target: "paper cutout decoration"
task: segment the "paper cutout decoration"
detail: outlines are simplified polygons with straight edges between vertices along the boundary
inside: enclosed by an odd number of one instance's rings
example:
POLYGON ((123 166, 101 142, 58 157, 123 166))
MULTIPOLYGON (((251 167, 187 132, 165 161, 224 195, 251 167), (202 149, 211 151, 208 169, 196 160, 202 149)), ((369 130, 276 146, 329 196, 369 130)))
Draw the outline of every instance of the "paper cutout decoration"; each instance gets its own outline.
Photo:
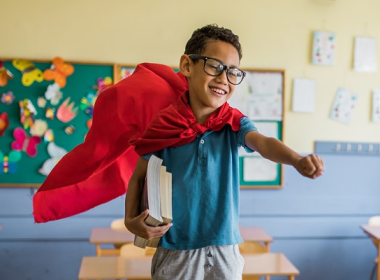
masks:
POLYGON ((120 76, 121 80, 128 77, 132 75, 135 70, 135 68, 129 67, 121 67, 120 72, 120 76))
POLYGON ((90 129, 92 125, 92 119, 91 119, 87 121, 86 124, 87 128, 90 129))
POLYGON ((70 121, 77 115, 77 111, 78 109, 77 107, 73 108, 75 104, 74 102, 73 102, 69 104, 70 98, 69 96, 59 107, 57 111, 56 117, 62 122, 66 123, 70 121))
POLYGON ((32 157, 36 156, 37 152, 37 145, 41 142, 41 138, 37 136, 33 136, 31 137, 27 135, 25 131, 21 128, 16 128, 13 133, 15 140, 11 145, 11 148, 16 151, 22 151, 26 152, 28 156, 32 157))
POLYGON ((378 123, 380 122, 380 89, 376 89, 373 91, 372 102, 372 121, 378 123))
POLYGON ((98 95, 105 89, 113 84, 112 78, 110 77, 106 77, 104 78, 98 78, 97 81, 97 86, 93 86, 93 88, 97 89, 96 95, 98 95))
POLYGON ((6 112, 4 112, 0 114, 0 136, 3 136, 6 130, 9 126, 9 122, 8 115, 6 112))
POLYGON ((49 154, 51 158, 45 161, 43 165, 39 170, 39 173, 46 176, 49 174, 54 167, 59 161, 67 152, 66 150, 62 148, 57 146, 54 142, 52 142, 48 144, 47 148, 48 154, 49 154))
POLYGON ((64 131, 66 131, 64 132, 68 135, 70 135, 76 131, 75 127, 72 125, 68 126, 67 126, 64 131))
POLYGON ((60 89, 61 88, 65 87, 66 83, 66 78, 71 75, 74 71, 74 67, 70 64, 65 63, 63 59, 60 57, 56 57, 53 59, 53 63, 50 69, 45 70, 43 74, 44 78, 49 81, 53 79, 55 83, 59 85, 60 89))
POLYGON ((0 86, 4 86, 7 85, 8 81, 8 79, 13 79, 13 75, 9 70, 5 68, 3 63, 4 62, 0 61, 0 86))
POLYGON ((47 100, 43 97, 38 97, 37 102, 38 107, 43 108, 47 105, 46 104, 47 100))
POLYGON ((82 110, 91 117, 93 116, 93 110, 97 97, 98 96, 93 93, 88 93, 86 97, 84 97, 81 99, 81 103, 79 107, 82 110))
POLYGON ((12 91, 8 91, 8 92, 2 94, 1 98, 1 102, 7 104, 5 105, 9 105, 12 104, 14 99, 15 99, 15 96, 14 96, 12 91))
POLYGON ((316 84, 315 80, 308 79, 294 78, 293 88, 292 109, 295 112, 300 112, 311 113, 315 111, 315 96, 316 84))
POLYGON ((45 93, 45 98, 50 101, 52 105, 57 105, 62 97, 63 95, 58 84, 54 83, 54 84, 48 86, 47 90, 45 93))
POLYGON ((35 121, 35 117, 37 114, 37 112, 31 101, 28 99, 24 99, 22 102, 20 99, 19 103, 20 109, 20 120, 21 124, 23 124, 24 129, 27 129, 33 127, 35 121))
POLYGON ((54 117, 55 109, 53 108, 47 108, 45 112, 45 117, 52 120, 53 118, 54 120, 54 117))
POLYGON ((21 153, 17 151, 11 151, 8 156, 4 156, 4 155, 0 150, 0 173, 6 173, 4 174, 10 173, 8 174, 13 174, 16 172, 17 168, 16 162, 18 162, 21 158, 21 153))
POLYGON ((44 137, 44 141, 45 143, 49 142, 53 142, 54 140, 54 134, 52 130, 50 129, 49 129, 45 132, 44 137))
POLYGON ((12 64, 13 64, 14 67, 22 72, 22 84, 25 86, 30 86, 33 82, 37 81, 38 82, 42 82, 44 78, 41 70, 37 69, 32 62, 24 60, 13 60, 12 64))
POLYGON ((47 125, 46 121, 38 119, 39 120, 36 120, 33 127, 31 127, 30 132, 30 134, 34 136, 38 136, 42 137, 47 130, 48 129, 48 125, 47 125))
POLYGON ((356 93, 343 88, 339 88, 336 95, 330 114, 330 118, 348 124, 350 121, 357 102, 358 96, 358 94, 356 93))
POLYGON ((335 34, 331 32, 327 32, 315 31, 314 33, 313 42, 312 63, 318 65, 333 65, 334 61, 335 51, 335 44, 336 38, 335 34))
POLYGON ((377 42, 376 38, 356 37, 355 39, 354 62, 354 67, 355 71, 362 72, 375 72, 377 69, 377 42))

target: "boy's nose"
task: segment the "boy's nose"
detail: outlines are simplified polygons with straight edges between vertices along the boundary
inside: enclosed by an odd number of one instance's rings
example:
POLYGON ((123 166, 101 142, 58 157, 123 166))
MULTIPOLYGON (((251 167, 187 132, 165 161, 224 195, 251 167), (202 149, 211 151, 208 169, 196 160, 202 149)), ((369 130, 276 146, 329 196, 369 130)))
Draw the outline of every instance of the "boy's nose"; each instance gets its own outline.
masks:
POLYGON ((223 71, 220 75, 216 77, 216 81, 221 84, 228 84, 227 73, 226 71, 223 71))

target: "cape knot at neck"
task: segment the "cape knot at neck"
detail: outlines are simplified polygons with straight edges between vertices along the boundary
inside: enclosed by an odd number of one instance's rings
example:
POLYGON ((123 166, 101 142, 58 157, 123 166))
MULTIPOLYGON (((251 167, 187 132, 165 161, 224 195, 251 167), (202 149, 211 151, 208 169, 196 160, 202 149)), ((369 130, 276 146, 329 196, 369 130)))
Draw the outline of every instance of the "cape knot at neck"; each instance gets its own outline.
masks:
POLYGON ((198 123, 195 123, 191 125, 191 129, 193 129, 196 133, 201 134, 203 134, 207 129, 206 127, 198 123))

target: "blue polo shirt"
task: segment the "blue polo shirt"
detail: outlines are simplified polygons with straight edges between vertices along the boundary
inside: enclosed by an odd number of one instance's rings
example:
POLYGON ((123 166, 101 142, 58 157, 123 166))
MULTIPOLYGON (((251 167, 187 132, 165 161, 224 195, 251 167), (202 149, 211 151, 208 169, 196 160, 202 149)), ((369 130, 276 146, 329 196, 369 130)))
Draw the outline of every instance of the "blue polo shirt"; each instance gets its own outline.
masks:
MULTIPOLYGON (((254 152, 245 145, 244 137, 248 132, 257 129, 248 118, 244 117, 241 120, 240 130, 235 133, 228 124, 219 131, 207 131, 202 135, 198 135, 193 142, 181 146, 166 148, 153 154, 163 159, 163 165, 167 166, 167 171, 172 173, 172 181, 173 225, 165 235, 161 238, 160 245, 165 248, 175 250, 191 250, 213 245, 231 245, 243 242, 238 228, 239 210, 239 165, 238 148, 242 146, 249 152, 254 152)), ((144 158, 149 159, 152 154, 147 154, 144 158)))

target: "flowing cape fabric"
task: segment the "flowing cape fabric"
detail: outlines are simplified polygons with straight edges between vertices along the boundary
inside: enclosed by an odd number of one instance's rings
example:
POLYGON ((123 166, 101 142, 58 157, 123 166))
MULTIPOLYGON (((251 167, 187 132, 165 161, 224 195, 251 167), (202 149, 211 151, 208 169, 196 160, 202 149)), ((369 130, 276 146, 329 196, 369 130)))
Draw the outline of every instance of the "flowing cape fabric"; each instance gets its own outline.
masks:
POLYGON ((184 92, 179 98, 177 103, 170 105, 158 113, 152 120, 141 138, 137 139, 131 139, 131 144, 135 146, 135 150, 137 154, 142 155, 161 150, 167 147, 175 147, 192 142, 198 134, 202 134, 208 130, 212 130, 217 131, 223 128, 228 123, 234 131, 238 131, 240 127, 240 120, 244 115, 236 109, 230 107, 228 103, 226 102, 208 117, 206 121, 202 124, 197 123, 197 121, 190 107, 188 97, 188 92, 184 92))
POLYGON ((39 223, 60 219, 75 215, 88 210, 96 206, 109 201, 125 193, 130 178, 137 162, 138 156, 130 143, 130 139, 138 139, 143 133, 153 117, 161 110, 176 102, 181 93, 187 90, 187 82, 183 75, 177 74, 170 68, 164 65, 144 63, 137 66, 134 74, 102 92, 96 102, 93 118, 93 123, 84 143, 80 144, 63 157, 47 177, 33 198, 33 213, 35 221, 39 223))

